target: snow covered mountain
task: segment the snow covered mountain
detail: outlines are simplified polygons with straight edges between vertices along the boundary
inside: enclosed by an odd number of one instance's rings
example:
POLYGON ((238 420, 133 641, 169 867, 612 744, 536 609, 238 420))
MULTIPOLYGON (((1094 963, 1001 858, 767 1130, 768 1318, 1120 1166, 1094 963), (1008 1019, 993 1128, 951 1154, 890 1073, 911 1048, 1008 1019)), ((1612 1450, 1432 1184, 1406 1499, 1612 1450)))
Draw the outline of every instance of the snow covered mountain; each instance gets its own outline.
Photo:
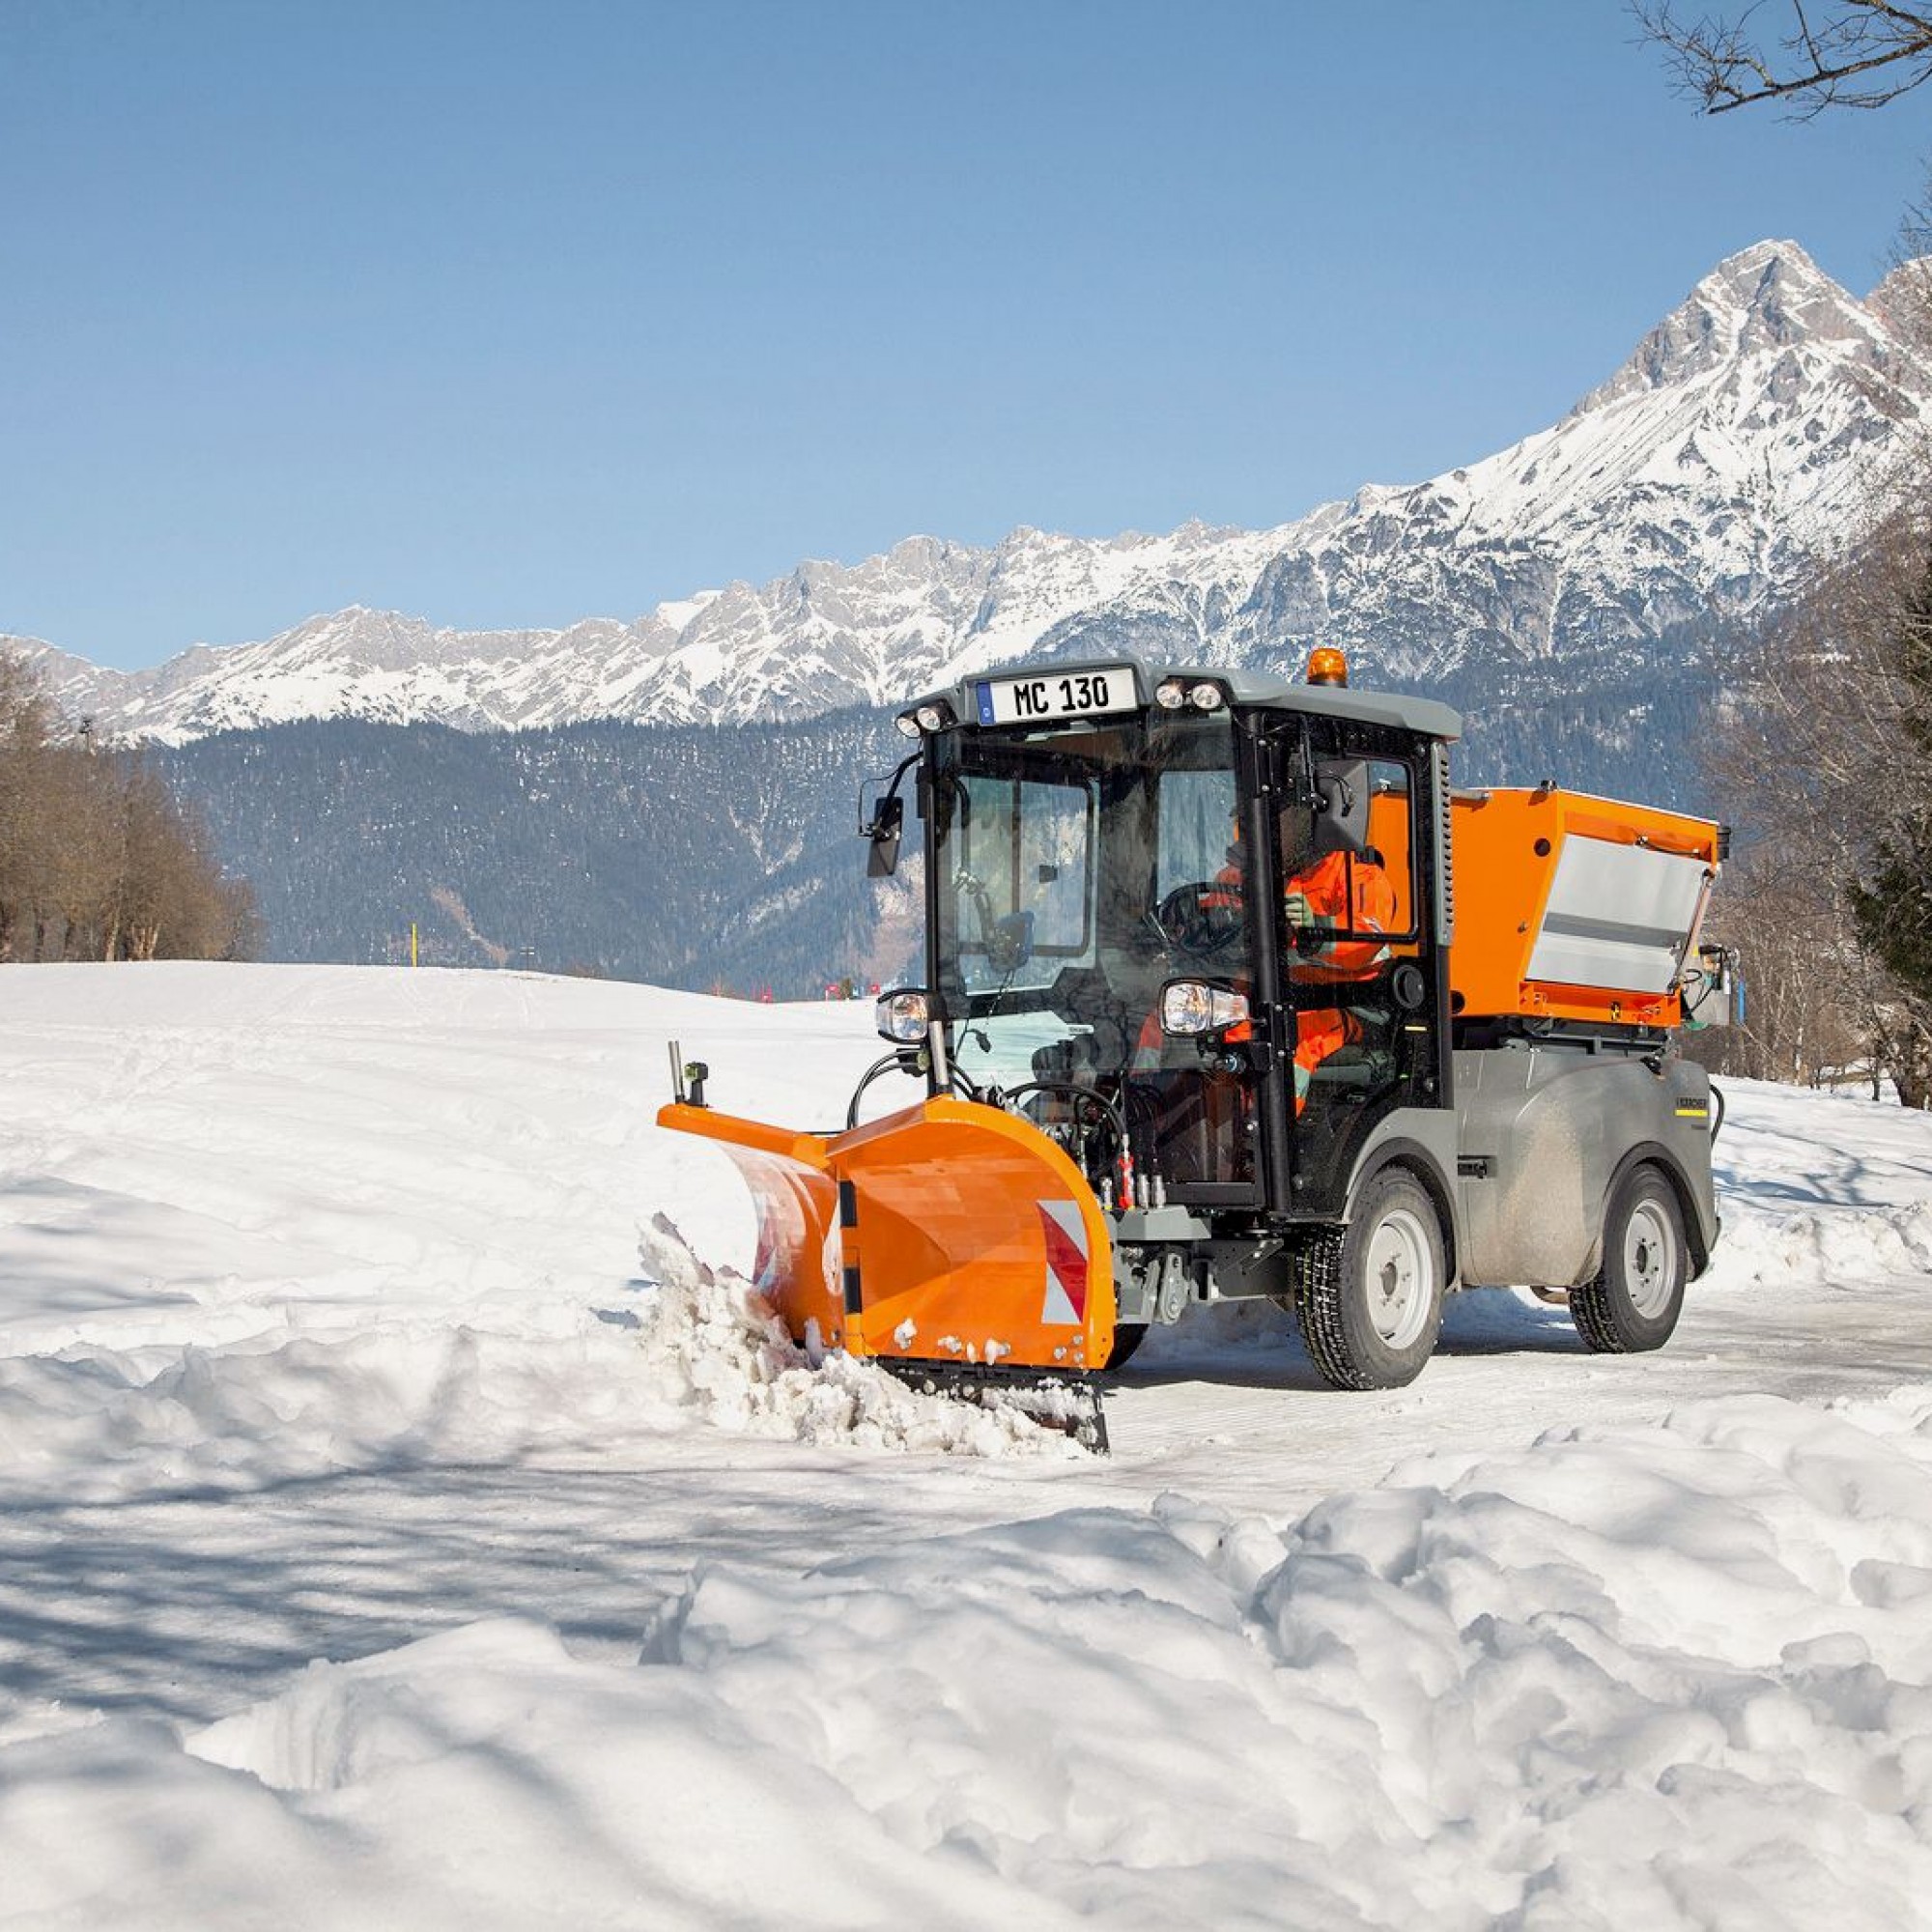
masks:
POLYGON ((813 561, 760 588, 743 582, 664 606, 635 622, 590 618, 561 631, 458 632, 362 607, 318 617, 262 643, 192 649, 147 672, 107 671, 30 640, 67 708, 119 733, 181 743, 222 729, 332 716, 477 728, 552 725, 603 716, 656 723, 797 719, 853 704, 874 705, 1026 653, 1127 651, 1294 669, 1315 639, 1350 646, 1369 678, 1438 687, 1468 667, 1535 667, 1580 656, 1635 662, 1671 637, 1719 635, 1787 592, 1807 557, 1843 539, 1899 434, 1932 407, 1932 365, 1895 320, 1894 283, 1859 301, 1788 242, 1764 242, 1725 261, 1560 423, 1487 459, 1412 487, 1375 487, 1261 533, 1187 525, 1168 535, 1088 540, 1023 527, 990 550, 916 536, 854 566, 813 561))

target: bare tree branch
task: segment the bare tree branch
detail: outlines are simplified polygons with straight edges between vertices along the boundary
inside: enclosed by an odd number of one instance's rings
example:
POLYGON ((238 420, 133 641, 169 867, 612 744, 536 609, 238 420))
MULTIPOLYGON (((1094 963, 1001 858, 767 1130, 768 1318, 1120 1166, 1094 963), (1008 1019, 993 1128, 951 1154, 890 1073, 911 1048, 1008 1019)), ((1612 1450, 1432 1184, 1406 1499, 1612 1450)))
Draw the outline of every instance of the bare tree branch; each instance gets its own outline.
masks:
POLYGON ((259 943, 258 923, 246 883, 224 878, 205 826, 170 796, 160 779, 132 752, 99 745, 91 731, 67 732, 39 676, 23 657, 0 651, 0 961, 243 956, 259 943))
POLYGON ((1921 1105, 1932 1089, 1932 975, 1917 958, 1932 926, 1931 875, 1920 858, 1932 830, 1932 518, 1912 498, 1877 517, 1742 658, 1707 754, 1707 775, 1739 827, 1740 862, 1726 872, 1718 934, 1743 947, 1754 1006, 1731 1050, 1744 1056, 1739 1069, 1777 1079, 1816 1080, 1830 1067, 1857 1061, 1889 1075, 1908 1105, 1921 1105))
POLYGON ((1896 5, 1893 0, 1824 0, 1823 6, 1789 0, 1790 31, 1770 40, 1752 35, 1749 24, 1762 8, 1752 4, 1734 15, 1681 16, 1673 0, 1630 0, 1644 38, 1662 47, 1680 90, 1714 114, 1771 99, 1790 102, 1796 118, 1808 119, 1833 106, 1872 109, 1885 104, 1932 77, 1932 9, 1896 5))

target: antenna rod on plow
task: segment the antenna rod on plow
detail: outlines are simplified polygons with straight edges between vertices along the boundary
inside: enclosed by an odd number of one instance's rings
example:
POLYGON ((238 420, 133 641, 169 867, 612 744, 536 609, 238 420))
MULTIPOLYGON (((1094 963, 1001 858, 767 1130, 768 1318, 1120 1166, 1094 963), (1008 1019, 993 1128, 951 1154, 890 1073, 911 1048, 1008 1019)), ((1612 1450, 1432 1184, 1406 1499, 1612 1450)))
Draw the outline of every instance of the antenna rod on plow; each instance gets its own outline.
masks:
POLYGON ((684 1080, 682 1056, 679 1041, 672 1039, 668 1042, 674 1102, 681 1105, 686 1104, 688 1097, 684 1080))

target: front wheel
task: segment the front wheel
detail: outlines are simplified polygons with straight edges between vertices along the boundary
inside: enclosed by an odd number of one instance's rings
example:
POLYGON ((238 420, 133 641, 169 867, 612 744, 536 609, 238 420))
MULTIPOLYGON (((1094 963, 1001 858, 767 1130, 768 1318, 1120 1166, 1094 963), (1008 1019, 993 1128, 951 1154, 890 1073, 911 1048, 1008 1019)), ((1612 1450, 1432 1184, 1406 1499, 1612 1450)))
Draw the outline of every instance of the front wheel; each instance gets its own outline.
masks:
POLYGON ((1333 1387, 1353 1390, 1396 1388, 1415 1380, 1435 1349, 1441 1322, 1446 1272, 1444 1243, 1435 1204, 1420 1182, 1401 1169, 1387 1169, 1368 1182, 1347 1229, 1320 1239, 1301 1255, 1294 1308, 1305 1347, 1320 1375, 1333 1387))
POLYGON ((1594 1280, 1571 1291, 1569 1301, 1573 1321, 1590 1351, 1620 1353, 1648 1351, 1662 1347, 1675 1329, 1681 1311, 1688 1273, 1688 1249, 1681 1208, 1671 1183, 1656 1166, 1643 1164, 1634 1168, 1614 1189, 1605 1218, 1602 1264, 1594 1280))

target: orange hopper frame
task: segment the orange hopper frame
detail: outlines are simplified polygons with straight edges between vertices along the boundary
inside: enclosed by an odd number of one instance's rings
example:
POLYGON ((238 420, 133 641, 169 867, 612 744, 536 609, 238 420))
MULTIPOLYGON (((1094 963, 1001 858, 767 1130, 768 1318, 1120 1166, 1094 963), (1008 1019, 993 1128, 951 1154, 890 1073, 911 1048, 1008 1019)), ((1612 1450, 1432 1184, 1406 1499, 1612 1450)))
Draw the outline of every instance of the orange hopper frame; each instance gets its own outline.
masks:
POLYGON ((1721 856, 1722 829, 1712 821, 1550 787, 1456 792, 1451 812, 1456 933, 1449 953, 1453 1010, 1462 1018, 1509 1015, 1673 1029, 1683 1022, 1680 969, 1693 949, 1721 856))

